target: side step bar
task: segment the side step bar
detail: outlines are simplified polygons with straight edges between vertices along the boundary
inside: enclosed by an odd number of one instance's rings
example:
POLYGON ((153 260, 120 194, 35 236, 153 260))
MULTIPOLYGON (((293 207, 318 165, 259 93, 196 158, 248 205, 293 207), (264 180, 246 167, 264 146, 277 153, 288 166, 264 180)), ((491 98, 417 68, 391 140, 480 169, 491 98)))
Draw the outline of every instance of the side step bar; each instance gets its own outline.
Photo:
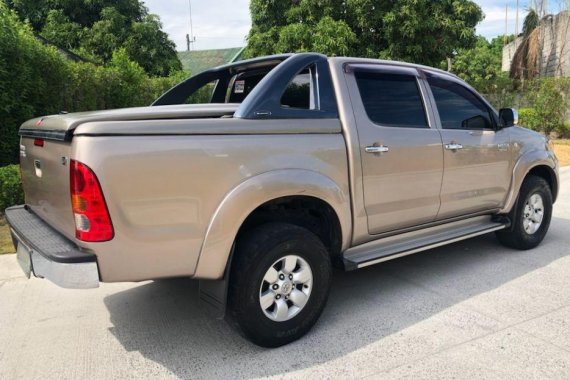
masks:
POLYGON ((480 216, 472 218, 405 233, 369 242, 349 249, 344 252, 343 259, 346 270, 352 270, 383 262, 470 238, 509 227, 509 223, 504 221, 496 221, 490 216, 480 216))

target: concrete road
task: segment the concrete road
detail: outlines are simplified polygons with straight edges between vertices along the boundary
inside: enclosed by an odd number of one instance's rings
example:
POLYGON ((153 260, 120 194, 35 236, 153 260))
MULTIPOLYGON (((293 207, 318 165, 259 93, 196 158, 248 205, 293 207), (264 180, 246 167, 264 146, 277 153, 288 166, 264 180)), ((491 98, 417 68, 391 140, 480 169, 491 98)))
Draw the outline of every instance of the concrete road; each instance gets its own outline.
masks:
POLYGON ((13 255, 0 256, 0 379, 33 378, 49 379, 236 378, 266 377, 289 378, 401 378, 570 379, 570 167, 562 172, 563 187, 549 234, 539 249, 523 252, 505 249, 490 235, 350 273, 336 273, 329 303, 318 324, 306 337, 288 346, 273 350, 261 349, 244 340, 223 322, 211 319, 200 310, 196 283, 188 280, 157 281, 134 284, 105 284, 94 290, 63 290, 45 280, 24 278, 13 255))

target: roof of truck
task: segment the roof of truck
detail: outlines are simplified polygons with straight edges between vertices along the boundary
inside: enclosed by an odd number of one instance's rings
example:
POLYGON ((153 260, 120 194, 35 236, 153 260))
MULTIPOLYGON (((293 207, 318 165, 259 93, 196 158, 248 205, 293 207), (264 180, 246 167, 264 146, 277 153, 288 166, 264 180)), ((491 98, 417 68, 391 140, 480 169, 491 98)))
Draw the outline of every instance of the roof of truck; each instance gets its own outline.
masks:
MULTIPOLYGON (((324 56, 319 53, 283 53, 285 54, 280 54, 264 56, 234 62, 212 68, 205 71, 221 71, 229 69, 233 69, 239 71, 255 68, 257 66, 264 66, 281 62, 292 56, 300 54, 313 54, 316 56, 324 56)), ((425 70, 439 73, 455 77, 459 79, 456 75, 450 72, 429 66, 401 61, 356 57, 326 57, 329 61, 342 64, 349 63, 374 64, 395 65, 407 67, 418 68, 425 70)))

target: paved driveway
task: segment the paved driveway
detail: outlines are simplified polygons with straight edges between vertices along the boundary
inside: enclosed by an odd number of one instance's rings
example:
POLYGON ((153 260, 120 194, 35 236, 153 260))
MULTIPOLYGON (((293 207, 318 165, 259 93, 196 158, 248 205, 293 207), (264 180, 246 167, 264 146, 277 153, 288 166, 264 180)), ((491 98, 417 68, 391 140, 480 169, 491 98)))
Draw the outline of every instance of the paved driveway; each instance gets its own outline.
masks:
POLYGON ((570 172, 569 168, 562 172, 563 186, 548 237, 537 250, 522 252, 502 248, 492 235, 486 236, 350 273, 336 273, 329 303, 320 321, 308 336, 288 346, 271 350, 261 349, 245 341, 223 322, 211 319, 200 311, 196 283, 188 280, 157 281, 134 284, 104 284, 98 289, 81 291, 61 289, 44 280, 23 278, 13 255, 0 256, 0 379, 29 378, 65 379, 172 378, 315 377, 439 378, 480 378, 493 379, 570 378, 570 172))

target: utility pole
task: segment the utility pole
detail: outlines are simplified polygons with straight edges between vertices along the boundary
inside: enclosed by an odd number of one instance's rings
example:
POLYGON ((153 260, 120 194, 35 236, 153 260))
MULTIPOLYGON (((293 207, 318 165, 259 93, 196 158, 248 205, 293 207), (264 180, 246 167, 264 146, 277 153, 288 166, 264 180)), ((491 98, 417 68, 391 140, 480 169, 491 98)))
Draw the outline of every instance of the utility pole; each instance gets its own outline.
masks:
POLYGON ((187 47, 187 51, 191 51, 191 44, 195 43, 196 42, 196 38, 193 34, 192 12, 191 1, 192 0, 188 0, 189 10, 189 24, 190 34, 186 34, 187 47))
POLYGON ((516 10, 515 27, 515 41, 518 35, 519 25, 519 0, 517 0, 516 3, 516 10))
POLYGON ((506 3, 505 10, 505 24, 504 41, 504 45, 508 44, 507 43, 507 39, 508 25, 508 3, 506 3))

